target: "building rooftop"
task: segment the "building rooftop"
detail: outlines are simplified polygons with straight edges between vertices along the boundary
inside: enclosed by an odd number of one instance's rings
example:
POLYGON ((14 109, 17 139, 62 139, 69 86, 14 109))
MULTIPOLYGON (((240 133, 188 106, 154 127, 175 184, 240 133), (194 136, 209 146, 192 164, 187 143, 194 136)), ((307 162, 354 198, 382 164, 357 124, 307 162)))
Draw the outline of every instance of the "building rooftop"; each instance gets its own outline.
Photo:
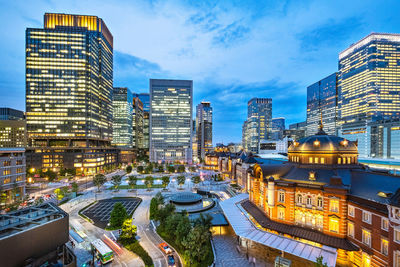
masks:
POLYGON ((68 216, 65 212, 53 204, 51 203, 46 203, 40 205, 27 208, 11 212, 0 216, 0 240, 4 239, 31 229, 68 216))

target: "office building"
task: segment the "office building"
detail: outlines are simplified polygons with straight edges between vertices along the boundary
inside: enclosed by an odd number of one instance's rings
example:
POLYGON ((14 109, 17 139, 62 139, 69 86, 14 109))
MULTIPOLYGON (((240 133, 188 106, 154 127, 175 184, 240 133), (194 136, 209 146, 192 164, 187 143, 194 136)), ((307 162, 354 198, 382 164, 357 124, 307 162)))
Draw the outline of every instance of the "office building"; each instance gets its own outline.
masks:
POLYGON ((25 148, 19 147, 15 147, 11 148, 0 148, 0 185, 1 189, 5 195, 4 203, 11 203, 17 200, 22 200, 25 194, 26 178, 26 167, 25 148))
POLYGON ((196 106, 196 123, 195 130, 196 128, 197 156, 200 159, 204 159, 206 153, 212 150, 212 108, 209 102, 202 102, 196 106))
POLYGON ((136 150, 145 148, 144 147, 144 117, 143 104, 139 98, 135 97, 133 100, 134 111, 133 116, 133 145, 136 150))
POLYGON ((26 33, 26 116, 29 147, 27 151, 27 159, 30 165, 38 169, 43 168, 76 168, 85 173, 93 173, 98 171, 105 165, 115 165, 118 157, 118 152, 115 148, 111 148, 112 130, 113 56, 113 37, 102 19, 95 16, 91 16, 45 13, 44 18, 44 28, 27 28, 26 33))
POLYGON ((372 33, 361 40, 353 44, 339 54, 338 94, 339 96, 339 110, 340 124, 351 122, 360 121, 398 118, 400 115, 400 85, 398 81, 400 78, 400 69, 397 62, 400 60, 400 34, 372 33))
POLYGON ((283 137, 283 132, 285 129, 285 118, 281 117, 277 118, 273 118, 272 121, 272 127, 270 140, 281 140, 283 137))
POLYGON ((306 132, 307 122, 305 121, 303 122, 290 124, 289 127, 289 129, 285 129, 283 135, 293 139, 294 140, 298 140, 305 137, 306 136, 306 132))
POLYGON ((150 94, 148 93, 138 93, 140 94, 136 94, 136 95, 140 100, 143 104, 143 145, 142 149, 146 152, 148 153, 149 149, 149 127, 150 107, 150 94))
POLYGON ((147 112, 150 112, 150 94, 148 93, 138 93, 140 94, 136 94, 136 98, 137 96, 143 104, 143 110, 147 112))
POLYGON ((9 108, 0 108, 0 147, 6 147, 10 148, 21 147, 26 147, 27 142, 26 137, 26 123, 25 119, 24 112, 17 110, 9 108))
POLYGON ((69 218, 68 214, 54 204, 50 203, 43 204, 10 212, 1 216, 0 247, 1 247, 0 254, 2 266, 55 266, 76 267, 76 258, 73 252, 66 245, 69 241, 69 218))
POLYGON ((175 162, 175 161, 192 163, 192 104, 193 82, 189 80, 174 80, 150 79, 150 100, 151 104, 150 111, 150 161, 157 162, 175 162))
POLYGON ((242 133, 242 139, 243 145, 245 150, 257 153, 258 151, 260 140, 262 140, 270 138, 272 130, 272 99, 268 98, 252 98, 248 103, 248 112, 247 121, 243 124, 242 133))
POLYGON ((133 96, 130 90, 127 88, 118 87, 113 89, 113 134, 112 145, 123 148, 132 148, 134 143, 133 138, 133 96))
POLYGON ((319 121, 320 122, 322 117, 322 122, 324 126, 325 132, 332 135, 336 134, 337 110, 337 73, 334 73, 321 80, 307 87, 307 123, 306 136, 311 136, 318 132, 319 121))
POLYGON ((257 155, 268 154, 287 154, 289 145, 292 143, 292 139, 286 136, 284 138, 275 140, 262 140, 260 143, 259 154, 257 155))

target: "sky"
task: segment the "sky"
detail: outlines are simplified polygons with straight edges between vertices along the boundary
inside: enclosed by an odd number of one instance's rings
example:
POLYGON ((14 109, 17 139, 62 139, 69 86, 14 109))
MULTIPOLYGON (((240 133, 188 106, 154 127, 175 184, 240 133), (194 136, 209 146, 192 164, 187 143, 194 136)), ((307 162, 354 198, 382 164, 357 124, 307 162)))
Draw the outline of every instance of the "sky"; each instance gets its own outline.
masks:
POLYGON ((87 0, 45 0, 41 1, 0 0, 0 35, 3 39, 0 43, 0 106, 25 110, 25 28, 42 28, 44 12, 96 15, 103 19, 114 37, 114 86, 128 87, 133 93, 148 92, 149 78, 188 79, 193 80, 194 86, 193 110, 200 101, 210 101, 213 108, 213 143, 241 142, 242 125, 247 116, 247 101, 254 97, 267 97, 273 99, 273 117, 286 117, 286 125, 306 120, 306 87, 338 70, 338 53, 372 32, 400 33, 399 1, 342 0, 330 1, 314 0, 289 1, 253 0, 229 1, 201 1, 87 0))

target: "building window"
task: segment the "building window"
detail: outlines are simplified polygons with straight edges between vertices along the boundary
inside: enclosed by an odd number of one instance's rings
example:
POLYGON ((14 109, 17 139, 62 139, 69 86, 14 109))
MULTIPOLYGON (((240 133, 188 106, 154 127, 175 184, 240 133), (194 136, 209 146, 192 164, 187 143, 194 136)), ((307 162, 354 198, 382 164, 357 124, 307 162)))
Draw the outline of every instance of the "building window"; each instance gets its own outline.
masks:
POLYGON ((322 157, 321 160, 321 164, 325 164, 325 158, 322 157))
POLYGON ((365 253, 363 253, 362 256, 362 266, 365 267, 370 267, 371 265, 371 259, 369 255, 365 253))
POLYGON ((6 184, 10 183, 11 181, 11 179, 9 178, 5 178, 7 179, 4 179, 3 183, 6 184))
POLYGON ((348 215, 352 217, 354 217, 355 211, 355 210, 354 206, 349 205, 348 208, 348 215))
POLYGON ((285 208, 281 207, 278 207, 278 219, 283 220, 285 219, 285 208))
POLYGON ((11 161, 4 161, 3 164, 3 166, 11 166, 11 161))
POLYGON ((316 225, 317 227, 322 229, 323 227, 323 216, 321 215, 317 215, 316 218, 316 225))
POLYGON ((394 251, 394 259, 393 266, 396 267, 400 267, 400 251, 394 251))
POLYGON ((7 169, 5 170, 3 170, 3 175, 10 175, 11 174, 11 170, 7 169))
POLYGON ((331 217, 329 220, 329 231, 332 232, 338 233, 339 231, 339 219, 337 218, 331 217))
POLYGON ((284 203, 285 201, 285 193, 281 191, 280 191, 278 195, 278 202, 280 202, 284 203))
POLYGON ((371 235, 370 231, 366 230, 367 229, 362 229, 362 242, 366 245, 370 246, 371 244, 371 235))
POLYGON ((318 208, 323 208, 323 198, 322 197, 318 197, 317 202, 317 204, 318 208))
POLYGON ((295 222, 299 224, 303 223, 302 222, 302 215, 300 211, 296 210, 295 213, 295 222))
POLYGON ((16 171, 16 173, 20 174, 18 173, 23 173, 23 169, 21 168, 17 168, 16 171))
POLYGON ((352 237, 353 239, 354 237, 354 224, 350 222, 348 224, 348 236, 352 237))
POLYGON ((306 202, 307 206, 312 206, 312 197, 311 196, 307 196, 307 198, 306 202))
POLYGON ((21 175, 19 175, 16 179, 17 182, 19 182, 23 181, 23 176, 21 175))
POLYGON ((339 199, 330 199, 329 206, 330 204, 329 208, 331 212, 338 212, 339 210, 339 199))
POLYGON ((309 163, 313 163, 313 158, 311 157, 309 157, 309 163))
POLYGON ((23 161, 21 160, 17 160, 16 163, 16 165, 23 165, 23 161))
POLYGON ((338 158, 338 164, 341 164, 341 158, 338 158))
POLYGON ((382 238, 381 241, 381 250, 382 254, 387 256, 388 254, 388 240, 382 238))
POLYGON ((317 164, 319 163, 319 158, 317 157, 314 158, 314 163, 317 164))
POLYGON ((400 230, 394 229, 394 241, 398 243, 400 243, 400 230))
POLYGON ((387 218, 382 218, 381 225, 382 223, 382 227, 381 228, 386 231, 388 231, 389 227, 389 222, 387 218))
POLYGON ((297 202, 298 204, 302 204, 303 201, 302 196, 303 195, 299 194, 297 196, 297 202))
POLYGON ((362 211, 362 220, 363 222, 371 224, 371 213, 366 211, 362 211))

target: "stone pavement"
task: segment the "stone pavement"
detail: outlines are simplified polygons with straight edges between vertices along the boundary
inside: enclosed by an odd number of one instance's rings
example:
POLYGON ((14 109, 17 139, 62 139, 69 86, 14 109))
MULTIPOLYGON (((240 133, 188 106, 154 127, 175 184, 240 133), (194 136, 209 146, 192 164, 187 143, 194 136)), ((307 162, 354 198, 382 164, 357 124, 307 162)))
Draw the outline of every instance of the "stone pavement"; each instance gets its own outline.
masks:
POLYGON ((237 248, 236 237, 229 235, 216 235, 212 237, 215 249, 215 259, 216 267, 242 267, 246 266, 267 267, 271 267, 274 265, 271 263, 267 263, 259 259, 256 259, 256 263, 250 263, 246 256, 246 254, 238 252, 237 248))

